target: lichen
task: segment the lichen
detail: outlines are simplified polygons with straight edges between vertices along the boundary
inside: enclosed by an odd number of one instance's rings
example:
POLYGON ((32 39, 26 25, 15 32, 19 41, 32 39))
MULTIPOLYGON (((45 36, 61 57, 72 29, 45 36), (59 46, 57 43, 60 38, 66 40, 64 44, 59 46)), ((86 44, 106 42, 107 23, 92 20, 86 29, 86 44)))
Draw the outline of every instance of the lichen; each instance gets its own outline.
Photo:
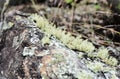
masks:
POLYGON ((41 39, 43 46, 45 44, 49 44, 50 42, 49 36, 47 36, 45 35, 42 39, 42 41, 41 39))
POLYGON ((107 48, 102 47, 100 48, 99 49, 96 57, 98 57, 102 59, 102 61, 112 66, 113 66, 117 65, 118 61, 116 60, 117 59, 109 55, 108 50, 107 48))
POLYGON ((110 79, 119 79, 114 72, 113 74, 112 72, 112 75, 110 79))
POLYGON ((56 28, 56 26, 51 23, 48 22, 45 18, 40 16, 36 14, 34 14, 30 16, 29 19, 32 19, 30 20, 34 21, 35 25, 37 26, 43 31, 47 34, 53 35, 58 39, 64 44, 68 47, 72 49, 76 49, 80 51, 87 52, 88 53, 89 52, 93 52, 95 48, 93 44, 90 42, 86 40, 83 40, 80 38, 75 37, 71 35, 72 34, 68 32, 66 33, 67 32, 60 30, 62 29, 56 28))
POLYGON ((46 18, 45 20, 45 18, 40 16, 36 14, 32 14, 29 18, 28 16, 28 19, 33 21, 35 25, 41 29, 46 35, 52 35, 54 36, 59 40, 65 45, 69 48, 72 49, 76 49, 76 50, 84 52, 88 54, 88 56, 92 57, 96 57, 97 58, 102 59, 103 63, 104 61, 105 63, 110 65, 113 66, 117 65, 117 61, 118 62, 114 57, 109 56, 108 51, 108 49, 104 48, 100 49, 102 48, 96 49, 97 50, 96 52, 98 53, 94 53, 95 49, 95 47, 92 43, 87 40, 83 40, 82 38, 77 36, 77 37, 72 36, 70 32, 63 31, 55 26, 54 24, 48 22, 46 18))
POLYGON ((79 73, 77 77, 79 79, 93 79, 93 74, 90 73, 84 70, 80 72, 79 73))
POLYGON ((87 67, 93 71, 93 72, 97 73, 101 71, 104 72, 108 72, 113 69, 107 66, 104 66, 106 65, 102 63, 97 61, 93 61, 95 62, 89 62, 87 65, 87 67))
POLYGON ((110 65, 112 66, 116 66, 118 62, 117 59, 111 56, 107 58, 106 58, 105 62, 110 65))
POLYGON ((24 56, 33 56, 35 52, 35 49, 37 49, 37 47, 25 47, 22 54, 24 56))
POLYGON ((52 62, 53 64, 63 62, 61 61, 65 61, 64 55, 60 53, 56 53, 53 55, 54 59, 52 62))
POLYGON ((11 27, 15 24, 11 22, 10 22, 7 24, 11 27))

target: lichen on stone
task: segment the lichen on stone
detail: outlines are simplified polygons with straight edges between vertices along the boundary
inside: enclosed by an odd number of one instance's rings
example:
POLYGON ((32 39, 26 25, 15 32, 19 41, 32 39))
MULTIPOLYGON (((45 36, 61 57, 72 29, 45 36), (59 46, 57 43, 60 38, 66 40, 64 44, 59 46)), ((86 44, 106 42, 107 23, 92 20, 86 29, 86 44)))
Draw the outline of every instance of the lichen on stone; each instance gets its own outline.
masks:
POLYGON ((89 62, 87 65, 87 67, 91 69, 93 72, 97 73, 102 71, 103 72, 108 72, 114 69, 107 66, 103 63, 96 61, 93 62, 89 62))
POLYGON ((93 79, 93 77, 94 77, 92 73, 88 72, 87 72, 84 70, 80 72, 79 73, 77 77, 79 79, 93 79))
MULTIPOLYGON (((113 57, 110 57, 108 53, 108 49, 104 48, 101 49, 101 48, 95 50, 95 45, 94 47, 93 43, 89 42, 88 40, 84 40, 80 37, 76 37, 72 36, 70 32, 67 32, 62 30, 58 28, 52 23, 48 22, 46 18, 45 20, 45 18, 41 16, 36 14, 33 14, 29 17, 27 18, 30 20, 32 20, 35 25, 43 31, 46 35, 51 35, 49 36, 53 35, 54 36, 66 46, 71 49, 76 49, 76 50, 84 52, 88 54, 88 56, 93 57, 100 59, 102 59, 102 61, 109 65, 115 66, 115 64, 116 66, 118 61, 113 57), (110 62, 111 60, 112 62, 112 63, 110 62), (95 52, 97 53, 94 53, 95 52)), ((48 38, 47 39, 48 41, 48 38)))
POLYGON ((109 65, 113 66, 117 65, 118 62, 117 59, 109 55, 108 51, 109 52, 110 51, 106 48, 103 47, 99 48, 99 49, 97 53, 97 56, 95 56, 101 58, 103 62, 107 63, 109 65))
POLYGON ((25 47, 22 54, 24 56, 33 56, 35 53, 35 49, 37 49, 37 47, 25 47))
POLYGON ((48 35, 47 37, 46 34, 42 39, 42 41, 41 39, 43 46, 45 44, 49 44, 50 43, 50 39, 48 35))
POLYGON ((53 35, 68 47, 72 49, 76 49, 80 51, 81 51, 89 53, 87 52, 93 52, 95 48, 93 44, 90 42, 86 40, 81 40, 83 39, 72 36, 69 32, 65 33, 67 32, 60 30, 62 29, 56 28, 56 26, 51 23, 48 22, 46 18, 45 20, 45 18, 40 16, 36 14, 32 14, 29 18, 30 20, 34 21, 35 25, 38 27, 47 34, 53 35))

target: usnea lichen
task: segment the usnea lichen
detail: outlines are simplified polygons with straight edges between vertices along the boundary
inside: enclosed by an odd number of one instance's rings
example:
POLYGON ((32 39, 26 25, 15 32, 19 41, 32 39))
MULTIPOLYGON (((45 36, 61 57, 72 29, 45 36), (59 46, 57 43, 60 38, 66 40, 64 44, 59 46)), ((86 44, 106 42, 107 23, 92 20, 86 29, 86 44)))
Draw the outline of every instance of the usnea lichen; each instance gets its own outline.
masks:
MULTIPOLYGON (((28 16, 28 19, 32 20, 36 26, 40 28, 45 34, 50 36, 52 35, 54 36, 59 40, 65 45, 71 49, 77 49, 78 51, 82 51, 86 53, 90 56, 96 57, 102 59, 102 61, 106 62, 105 63, 110 65, 113 66, 117 65, 117 60, 114 58, 110 56, 109 57, 108 50, 106 48, 100 49, 98 49, 98 53, 97 51, 96 55, 92 54, 94 52, 95 48, 95 46, 90 42, 86 40, 84 40, 80 37, 75 37, 71 35, 71 33, 64 31, 58 28, 55 28, 57 27, 53 24, 48 22, 46 18, 45 20, 45 18, 40 16, 36 14, 32 14, 29 18, 28 16)), ((44 44, 46 42, 45 40, 44 44)), ((48 38, 47 39, 48 41, 48 38)))

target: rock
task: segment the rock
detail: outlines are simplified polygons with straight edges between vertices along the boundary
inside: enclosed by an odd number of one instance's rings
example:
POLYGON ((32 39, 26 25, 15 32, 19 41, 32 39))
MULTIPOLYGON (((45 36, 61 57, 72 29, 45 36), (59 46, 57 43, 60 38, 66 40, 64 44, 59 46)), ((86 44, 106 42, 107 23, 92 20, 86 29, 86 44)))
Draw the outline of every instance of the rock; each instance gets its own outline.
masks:
POLYGON ((43 45, 41 40, 42 40, 45 35, 45 33, 43 32, 34 25, 33 22, 29 21, 28 19, 24 17, 22 20, 22 18, 18 20, 15 21, 14 26, 4 31, 3 30, 3 35, 1 36, 0 47, 0 78, 9 79, 84 79, 107 79, 105 78, 110 79, 114 74, 117 79, 116 75, 115 75, 116 71, 114 68, 115 67, 111 67, 99 61, 95 60, 90 60, 90 58, 87 58, 83 56, 78 57, 80 56, 78 54, 80 53, 85 54, 82 52, 76 52, 68 48, 58 40, 56 38, 52 37, 50 39, 50 44, 48 45, 43 45))

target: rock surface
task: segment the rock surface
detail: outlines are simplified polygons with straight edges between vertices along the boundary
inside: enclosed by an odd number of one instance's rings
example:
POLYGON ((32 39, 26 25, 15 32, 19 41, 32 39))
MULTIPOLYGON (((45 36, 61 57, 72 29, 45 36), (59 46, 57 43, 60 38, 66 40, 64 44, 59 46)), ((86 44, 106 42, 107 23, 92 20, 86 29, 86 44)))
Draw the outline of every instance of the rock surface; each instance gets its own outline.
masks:
POLYGON ((50 43, 48 46, 47 44, 43 45, 41 39, 45 36, 44 32, 43 32, 39 29, 26 18, 24 16, 23 18, 15 21, 13 26, 11 28, 4 31, 3 30, 3 35, 1 36, 0 47, 0 78, 3 79, 109 79, 113 78, 118 79, 117 75, 116 77, 117 72, 115 67, 111 67, 99 61, 93 60, 90 59, 83 56, 82 57, 83 52, 76 52, 70 49, 69 49, 60 42, 60 41, 53 37, 50 38, 50 43))

